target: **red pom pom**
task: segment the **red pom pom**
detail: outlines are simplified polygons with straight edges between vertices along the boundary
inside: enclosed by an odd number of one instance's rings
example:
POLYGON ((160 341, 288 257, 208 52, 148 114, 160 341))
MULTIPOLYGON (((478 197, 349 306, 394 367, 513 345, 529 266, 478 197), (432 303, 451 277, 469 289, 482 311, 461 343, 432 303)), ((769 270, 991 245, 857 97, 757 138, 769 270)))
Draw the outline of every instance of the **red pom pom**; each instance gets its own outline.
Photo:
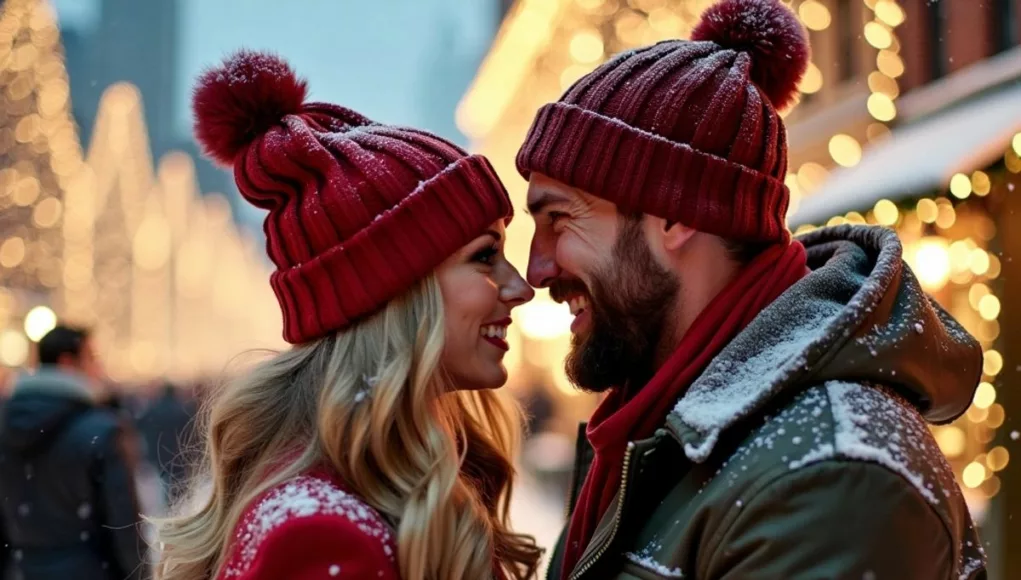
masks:
POLYGON ((220 66, 207 71, 199 77, 193 93, 194 131, 207 156, 225 166, 231 166, 241 150, 288 115, 300 113, 307 93, 306 82, 297 76, 285 61, 272 54, 241 50, 227 58, 220 66))
POLYGON ((782 109, 796 100, 797 86, 807 67, 809 56, 809 46, 805 31, 791 10, 777 0, 723 0, 706 10, 692 34, 692 41, 711 41, 725 48, 746 52, 752 59, 751 79, 765 94, 776 109, 782 109))

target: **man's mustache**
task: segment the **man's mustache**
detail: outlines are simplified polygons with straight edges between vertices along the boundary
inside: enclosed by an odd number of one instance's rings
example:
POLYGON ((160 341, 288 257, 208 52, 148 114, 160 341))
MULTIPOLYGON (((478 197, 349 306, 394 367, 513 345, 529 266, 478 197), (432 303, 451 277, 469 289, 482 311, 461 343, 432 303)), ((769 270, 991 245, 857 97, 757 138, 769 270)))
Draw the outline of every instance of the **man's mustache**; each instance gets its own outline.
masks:
POLYGON ((584 283, 579 280, 573 279, 558 279, 549 286, 550 295, 556 302, 565 302, 568 296, 575 294, 589 294, 588 290, 584 283))

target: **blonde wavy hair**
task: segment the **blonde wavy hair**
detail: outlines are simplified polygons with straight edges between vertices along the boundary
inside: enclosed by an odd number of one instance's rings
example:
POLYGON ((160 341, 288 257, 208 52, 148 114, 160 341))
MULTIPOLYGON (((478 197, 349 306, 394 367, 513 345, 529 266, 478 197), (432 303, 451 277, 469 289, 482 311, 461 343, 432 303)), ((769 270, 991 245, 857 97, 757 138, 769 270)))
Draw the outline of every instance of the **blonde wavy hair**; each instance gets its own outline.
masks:
POLYGON ((204 409, 205 458, 195 482, 204 481, 205 492, 198 492, 197 482, 182 504, 194 506, 157 523, 162 552, 155 574, 159 580, 213 579, 225 563, 229 538, 245 507, 269 488, 326 462, 356 494, 396 525, 397 553, 402 580, 486 579, 498 574, 519 580, 535 575, 541 554, 532 537, 511 532, 508 523, 509 499, 515 474, 511 461, 519 441, 521 418, 518 408, 491 391, 457 392, 440 365, 445 338, 443 301, 437 281, 431 276, 378 314, 341 333, 278 354, 222 387, 204 409))

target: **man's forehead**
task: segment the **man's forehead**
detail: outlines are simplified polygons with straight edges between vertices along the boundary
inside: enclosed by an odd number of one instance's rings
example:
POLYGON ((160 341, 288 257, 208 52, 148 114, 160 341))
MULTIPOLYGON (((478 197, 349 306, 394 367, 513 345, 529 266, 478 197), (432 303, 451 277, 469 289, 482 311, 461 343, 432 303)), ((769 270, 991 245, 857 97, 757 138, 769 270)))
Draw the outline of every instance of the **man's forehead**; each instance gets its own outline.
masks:
POLYGON ((539 211, 545 206, 555 203, 588 202, 589 195, 576 188, 540 174, 534 174, 530 177, 526 200, 530 211, 539 211))

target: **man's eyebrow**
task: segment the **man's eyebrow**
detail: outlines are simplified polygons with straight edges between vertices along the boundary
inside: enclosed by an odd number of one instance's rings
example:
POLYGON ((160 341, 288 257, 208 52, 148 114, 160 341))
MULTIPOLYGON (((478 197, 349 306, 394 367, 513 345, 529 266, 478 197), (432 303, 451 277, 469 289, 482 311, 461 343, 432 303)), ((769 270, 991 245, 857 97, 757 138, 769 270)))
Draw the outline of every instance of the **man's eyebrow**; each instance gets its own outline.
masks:
POLYGON ((534 216, 542 211, 546 206, 556 203, 568 202, 567 198, 559 194, 548 191, 542 191, 536 198, 530 201, 527 206, 527 213, 534 216))

